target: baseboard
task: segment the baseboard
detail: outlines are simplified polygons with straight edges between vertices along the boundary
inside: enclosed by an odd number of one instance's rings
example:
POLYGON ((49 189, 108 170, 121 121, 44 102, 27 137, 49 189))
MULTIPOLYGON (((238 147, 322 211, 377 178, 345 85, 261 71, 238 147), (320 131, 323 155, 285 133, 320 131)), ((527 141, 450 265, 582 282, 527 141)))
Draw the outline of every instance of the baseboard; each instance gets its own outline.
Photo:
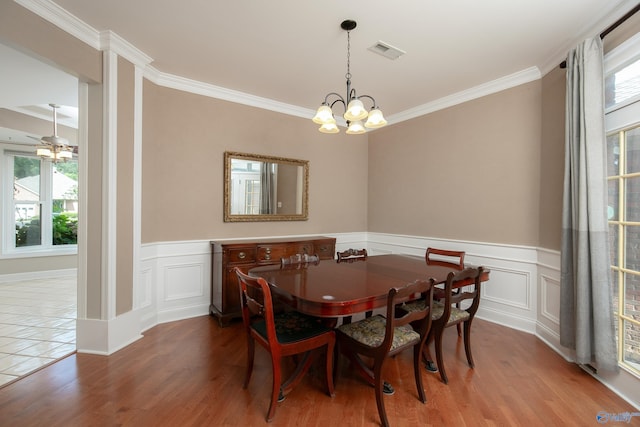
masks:
POLYGON ((0 275, 0 283, 11 282, 25 281, 32 280, 53 278, 70 277, 77 277, 77 271, 76 267, 71 269, 63 269, 55 270, 37 271, 16 273, 4 274, 0 275))

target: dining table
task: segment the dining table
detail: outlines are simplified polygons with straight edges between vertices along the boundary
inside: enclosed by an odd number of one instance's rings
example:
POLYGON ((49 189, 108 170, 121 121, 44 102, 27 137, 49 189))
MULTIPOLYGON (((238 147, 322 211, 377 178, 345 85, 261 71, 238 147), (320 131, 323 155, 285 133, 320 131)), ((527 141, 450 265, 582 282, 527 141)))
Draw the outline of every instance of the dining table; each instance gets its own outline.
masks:
MULTIPOLYGON (((268 282, 273 293, 297 311, 318 317, 337 318, 370 311, 377 308, 386 307, 388 293, 391 288, 403 286, 411 282, 433 278, 437 284, 443 284, 454 268, 440 265, 428 265, 424 257, 395 254, 372 255, 352 262, 338 262, 334 260, 324 260, 297 264, 260 266, 249 270, 249 275, 263 278, 268 282)), ((489 279, 489 270, 485 270, 480 280, 485 281, 489 279)), ((457 283, 458 288, 471 283, 457 283)))

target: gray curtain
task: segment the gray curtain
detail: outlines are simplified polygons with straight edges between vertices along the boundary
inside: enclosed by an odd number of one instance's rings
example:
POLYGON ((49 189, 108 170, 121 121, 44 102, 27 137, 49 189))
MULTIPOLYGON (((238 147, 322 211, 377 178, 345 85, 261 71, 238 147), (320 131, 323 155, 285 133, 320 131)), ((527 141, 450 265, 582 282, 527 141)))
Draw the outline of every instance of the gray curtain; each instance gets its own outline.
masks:
POLYGON ((565 164, 561 255, 561 290, 560 335, 562 345, 576 350, 576 363, 593 365, 599 369, 613 371, 618 370, 613 318, 612 293, 610 282, 610 258, 606 210, 607 204, 606 167, 606 139, 604 129, 604 83, 602 42, 599 36, 585 41, 568 53, 567 66, 565 164))
POLYGON ((275 203, 274 199, 275 195, 274 168, 277 166, 273 163, 267 162, 263 162, 261 172, 261 191, 260 214, 275 214, 275 203))

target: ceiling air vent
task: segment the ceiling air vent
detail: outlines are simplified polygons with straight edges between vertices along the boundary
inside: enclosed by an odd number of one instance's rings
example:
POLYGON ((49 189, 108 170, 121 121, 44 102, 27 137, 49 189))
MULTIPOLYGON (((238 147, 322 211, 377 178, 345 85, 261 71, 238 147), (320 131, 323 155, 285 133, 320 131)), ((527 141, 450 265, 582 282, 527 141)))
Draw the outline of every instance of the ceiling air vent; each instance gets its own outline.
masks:
POLYGON ((406 53, 406 52, 395 47, 387 43, 380 41, 367 49, 390 59, 396 59, 402 55, 406 53))

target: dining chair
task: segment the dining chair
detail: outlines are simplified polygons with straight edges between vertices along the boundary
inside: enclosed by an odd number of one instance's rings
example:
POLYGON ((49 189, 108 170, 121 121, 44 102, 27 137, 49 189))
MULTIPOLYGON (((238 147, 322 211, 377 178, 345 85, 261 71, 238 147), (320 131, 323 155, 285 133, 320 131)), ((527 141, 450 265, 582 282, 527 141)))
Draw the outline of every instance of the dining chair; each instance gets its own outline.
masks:
POLYGON ((313 360, 312 353, 326 347, 326 384, 328 393, 332 398, 335 394, 333 380, 333 356, 336 339, 335 331, 326 325, 319 319, 294 311, 274 312, 271 293, 268 283, 262 278, 255 278, 245 274, 237 267, 234 268, 239 283, 242 313, 248 347, 246 372, 243 388, 247 388, 253 371, 255 347, 255 341, 265 348, 271 355, 273 377, 270 403, 266 418, 268 422, 274 418, 277 402, 283 401, 286 395, 297 385, 309 368, 313 360), (302 357, 291 358, 298 364, 290 377, 283 382, 282 362, 284 357, 302 355, 302 357))
MULTIPOLYGON (((464 263, 465 251, 458 251, 441 249, 429 247, 426 251, 425 256, 426 265, 436 265, 448 267, 458 270, 464 269, 464 263)), ((434 295, 434 300, 441 300, 443 296, 442 292, 436 288, 434 295)), ((457 324, 457 330, 458 336, 462 336, 460 324, 457 324)), ((459 303, 456 307, 460 308, 459 303)))
POLYGON ((337 253, 337 262, 346 262, 363 261, 367 259, 368 255, 366 249, 351 249, 351 248, 341 252, 339 250, 337 253))
MULTIPOLYGON (((445 296, 443 300, 433 302, 431 328, 423 354, 427 362, 430 356, 426 355, 430 343, 435 341, 435 347, 437 366, 442 380, 446 385, 448 381, 443 361, 442 344, 443 331, 448 327, 463 323, 465 352, 468 364, 471 368, 475 367, 471 349, 471 325, 477 311, 480 301, 480 290, 483 267, 467 268, 461 271, 448 273, 444 289, 445 296), (465 300, 470 301, 470 305, 465 309, 458 308, 458 304, 465 300), (465 284, 464 288, 460 284, 465 284)), ((404 304, 404 310, 411 311, 421 309, 424 303, 404 304)))
MULTIPOLYGON (((366 249, 353 249, 351 248, 344 251, 339 251, 336 253, 337 257, 336 262, 338 263, 347 262, 351 263, 357 261, 366 261, 368 254, 366 249)), ((344 316, 342 319, 343 324, 351 323, 352 316, 344 316)), ((365 312, 365 317, 371 317, 374 312, 370 310, 365 312)))
POLYGON ((399 288, 390 289, 387 298, 386 316, 377 315, 352 323, 344 324, 337 328, 337 345, 340 353, 344 353, 367 382, 374 387, 379 417, 383 426, 390 426, 384 406, 383 394, 393 394, 393 387, 382 379, 382 371, 385 360, 409 348, 413 348, 414 375, 419 398, 421 402, 426 403, 426 396, 423 386, 420 366, 421 354, 431 326, 431 307, 434 279, 427 281, 416 281, 399 288), (427 303, 423 305, 422 309, 409 312, 402 309, 401 304, 417 295, 421 295, 427 303))

